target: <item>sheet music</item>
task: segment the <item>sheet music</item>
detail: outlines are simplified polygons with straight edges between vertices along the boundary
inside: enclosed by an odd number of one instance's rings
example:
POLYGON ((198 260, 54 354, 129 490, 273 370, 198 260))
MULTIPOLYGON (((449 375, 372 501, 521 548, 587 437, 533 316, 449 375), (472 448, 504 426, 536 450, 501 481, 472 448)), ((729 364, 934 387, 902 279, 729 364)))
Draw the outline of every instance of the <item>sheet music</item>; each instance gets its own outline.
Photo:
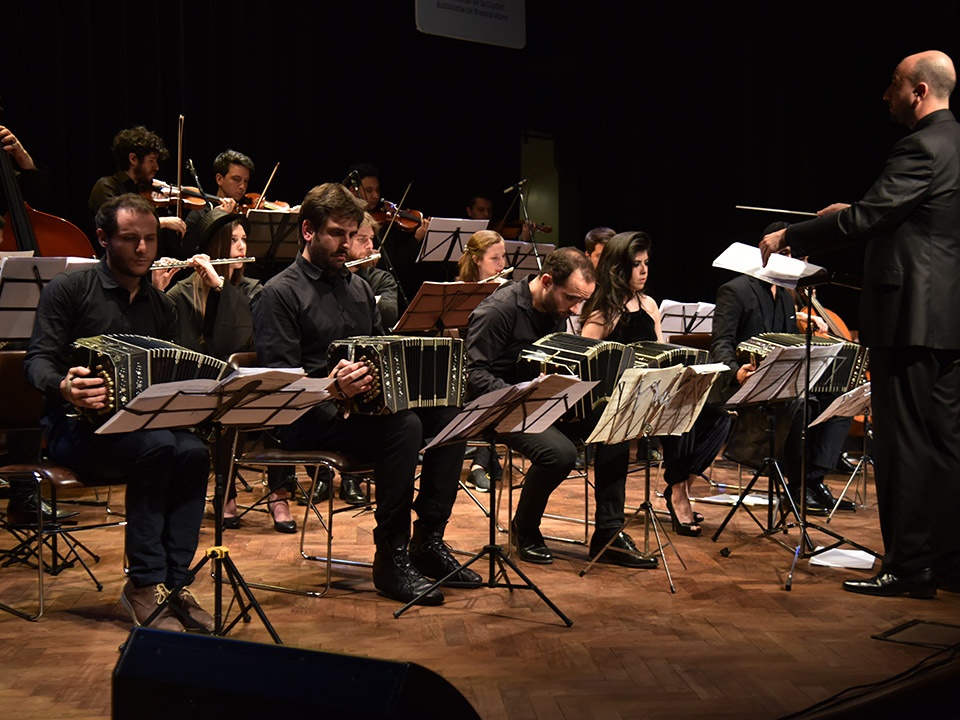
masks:
POLYGON ((833 417, 850 417, 869 414, 870 410, 871 387, 870 382, 866 382, 836 398, 810 425, 819 424, 833 417))
MULTIPOLYGON (((776 348, 765 357, 758 368, 735 394, 728 399, 726 405, 754 404, 801 397, 805 394, 805 375, 804 366, 806 355, 806 346, 776 348)), ((831 345, 813 345, 810 349, 810 387, 814 386, 833 361, 841 347, 840 343, 831 345)))
POLYGON ((597 383, 566 375, 545 375, 530 381, 502 388, 486 393, 470 403, 424 448, 424 452, 434 446, 478 436, 488 429, 492 429, 501 434, 521 432, 530 433, 543 432, 555 422, 573 405, 589 392, 597 383), (511 408, 505 416, 504 408, 511 408))
POLYGON ((795 289, 800 279, 826 272, 825 268, 805 262, 801 260, 777 254, 771 256, 766 267, 762 266, 762 259, 759 247, 735 242, 713 261, 712 265, 755 277, 779 286, 795 289))
POLYGON ((689 430, 693 425, 716 378, 729 369, 724 364, 712 363, 692 366, 672 366, 664 368, 630 368, 624 371, 587 443, 600 442, 614 444, 643 436, 678 435, 689 430))
POLYGON ((91 258, 69 257, 32 257, 32 251, 13 251, 0 259, 0 338, 7 340, 25 340, 31 337, 37 307, 42 289, 54 277, 63 272, 73 272, 98 264, 99 260, 91 258))
POLYGON ((712 322, 716 304, 704 302, 688 302, 684 303, 666 299, 661 302, 660 309, 661 325, 664 335, 675 334, 687 334, 697 332, 712 333, 712 322))

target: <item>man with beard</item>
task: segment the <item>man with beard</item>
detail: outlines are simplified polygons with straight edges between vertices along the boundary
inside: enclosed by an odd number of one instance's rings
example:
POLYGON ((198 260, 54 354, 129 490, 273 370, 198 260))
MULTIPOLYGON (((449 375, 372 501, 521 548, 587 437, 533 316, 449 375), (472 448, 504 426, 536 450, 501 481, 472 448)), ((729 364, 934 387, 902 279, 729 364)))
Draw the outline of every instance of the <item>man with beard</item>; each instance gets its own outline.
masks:
MULTIPOLYGON (((159 162, 168 158, 169 154, 160 136, 142 126, 122 130, 114 137, 111 148, 117 170, 113 175, 101 177, 95 182, 89 197, 88 206, 94 217, 106 201, 125 193, 141 194, 152 190, 154 179, 159 169, 159 162)), ((181 258, 179 239, 187 229, 184 220, 175 215, 161 214, 159 218, 161 233, 159 250, 161 255, 181 258)))
MULTIPOLYGON (((470 569, 462 569, 443 541, 443 533, 455 500, 465 452, 465 442, 437 448, 424 452, 417 496, 413 499, 419 452, 426 438, 442 430, 459 411, 453 407, 408 410, 382 415, 367 415, 353 412, 344 418, 333 401, 321 404, 279 432, 284 449, 334 449, 373 459, 377 497, 373 583, 382 594, 406 604, 431 587, 431 581, 452 574, 452 582, 478 586, 483 579, 470 569), (410 510, 417 512, 411 539, 410 510)), ((373 379, 368 363, 342 360, 332 367, 327 363, 330 343, 354 336, 383 335, 381 318, 371 286, 344 267, 350 243, 364 218, 364 203, 341 184, 329 183, 312 188, 303 201, 299 214, 302 251, 287 268, 269 280, 253 304, 257 358, 265 367, 301 367, 312 377, 333 377, 333 392, 340 404, 372 388, 373 379)), ((433 589, 418 600, 421 604, 438 605, 445 599, 440 589, 433 589)), ((277 499, 288 495, 285 488, 273 488, 277 499)))
MULTIPOLYGON (((568 317, 578 312, 593 293, 596 284, 594 268, 588 257, 577 248, 564 247, 551 252, 544 260, 540 273, 505 285, 483 300, 470 316, 466 337, 468 388, 469 399, 518 382, 517 361, 522 350, 546 335, 564 331, 568 317)), ((530 462, 512 524, 512 538, 522 560, 537 564, 549 564, 554 560, 539 528, 550 495, 567 477, 577 461, 577 446, 557 424, 538 434, 516 433, 498 436, 497 440, 522 453, 530 462)), ((609 550, 601 556, 600 561, 638 567, 655 567, 655 562, 638 556, 630 538, 620 530, 622 518, 609 550)), ((594 557, 611 537, 596 532, 590 546, 594 557)), ((598 512, 603 516, 608 503, 598 498, 598 512)))

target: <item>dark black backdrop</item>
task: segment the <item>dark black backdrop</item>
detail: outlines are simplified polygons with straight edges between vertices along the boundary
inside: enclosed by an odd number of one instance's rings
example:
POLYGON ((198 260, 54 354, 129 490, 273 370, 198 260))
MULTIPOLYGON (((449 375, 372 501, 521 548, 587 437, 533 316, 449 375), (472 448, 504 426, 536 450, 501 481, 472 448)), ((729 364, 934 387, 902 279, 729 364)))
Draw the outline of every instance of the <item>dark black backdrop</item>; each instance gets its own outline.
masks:
MULTIPOLYGON (((51 175, 52 198, 43 210, 89 228, 86 198, 95 178, 113 171, 108 145, 117 130, 141 123, 161 134, 173 154, 157 177, 176 181, 177 116, 185 115, 183 157, 193 159, 208 192, 214 184, 209 166, 215 153, 230 146, 249 154, 258 164, 251 188, 259 191, 276 162, 280 164, 268 198, 297 203, 312 184, 342 178, 352 161, 369 161, 381 166, 384 196, 398 202, 409 182, 407 206, 434 215, 460 214, 463 191, 478 185, 498 192, 518 179, 524 132, 553 136, 560 181, 560 226, 550 241, 579 245, 585 230, 603 223, 619 230, 646 229, 655 241, 650 291, 656 299, 709 300, 729 273, 710 268, 711 260, 732 241, 755 242, 772 215, 734 210, 737 204, 804 210, 859 198, 880 168, 887 150, 902 131, 891 124, 880 98, 897 60, 909 53, 937 47, 959 59, 960 5, 929 0, 840 3, 658 3, 606 0, 582 3, 527 0, 527 47, 514 50, 419 34, 415 27, 413 1, 229 4, 225 3, 26 2, 5 8, 1 103, 7 123, 51 175)), ((821 292, 821 299, 855 327, 855 292, 834 287, 821 292)), ((834 269, 858 273, 859 255, 851 252, 813 259, 834 269)))

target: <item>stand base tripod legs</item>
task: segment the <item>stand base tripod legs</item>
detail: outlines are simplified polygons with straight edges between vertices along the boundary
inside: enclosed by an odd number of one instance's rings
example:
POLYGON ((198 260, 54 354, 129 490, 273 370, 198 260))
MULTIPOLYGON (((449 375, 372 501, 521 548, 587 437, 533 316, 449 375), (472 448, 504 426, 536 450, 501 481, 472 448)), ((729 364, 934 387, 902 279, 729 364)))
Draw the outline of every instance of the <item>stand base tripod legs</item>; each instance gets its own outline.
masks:
POLYGON ((223 546, 208 547, 204 558, 190 570, 182 583, 171 590, 168 596, 142 624, 149 625, 161 611, 181 590, 189 585, 207 562, 212 560, 215 564, 215 578, 214 582, 215 598, 215 628, 212 635, 224 637, 241 619, 248 621, 250 608, 256 612, 273 640, 277 644, 282 644, 281 640, 231 558, 229 554, 229 549, 223 546), (228 622, 221 613, 222 602, 222 574, 224 570, 238 605, 237 615, 228 622))

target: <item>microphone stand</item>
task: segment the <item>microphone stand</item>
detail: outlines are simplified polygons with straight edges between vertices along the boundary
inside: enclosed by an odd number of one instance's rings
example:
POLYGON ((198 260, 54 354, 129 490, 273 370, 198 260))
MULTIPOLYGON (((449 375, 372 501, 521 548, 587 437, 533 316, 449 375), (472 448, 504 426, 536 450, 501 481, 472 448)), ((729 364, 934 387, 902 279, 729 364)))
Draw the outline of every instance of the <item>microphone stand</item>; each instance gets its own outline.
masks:
POLYGON ((212 209, 214 204, 208 199, 206 194, 203 189, 191 158, 187 158, 186 165, 187 169, 190 173, 201 196, 205 201, 208 209, 212 209))
MULTIPOLYGON (((504 192, 508 193, 515 189, 517 190, 522 219, 523 227, 529 227, 532 225, 528 211, 523 187, 530 181, 527 179, 522 179, 504 192)), ((536 260, 538 266, 538 270, 542 270, 542 258, 538 250, 535 236, 536 230, 534 229, 531 239, 531 243, 533 248, 533 254, 536 260)))

